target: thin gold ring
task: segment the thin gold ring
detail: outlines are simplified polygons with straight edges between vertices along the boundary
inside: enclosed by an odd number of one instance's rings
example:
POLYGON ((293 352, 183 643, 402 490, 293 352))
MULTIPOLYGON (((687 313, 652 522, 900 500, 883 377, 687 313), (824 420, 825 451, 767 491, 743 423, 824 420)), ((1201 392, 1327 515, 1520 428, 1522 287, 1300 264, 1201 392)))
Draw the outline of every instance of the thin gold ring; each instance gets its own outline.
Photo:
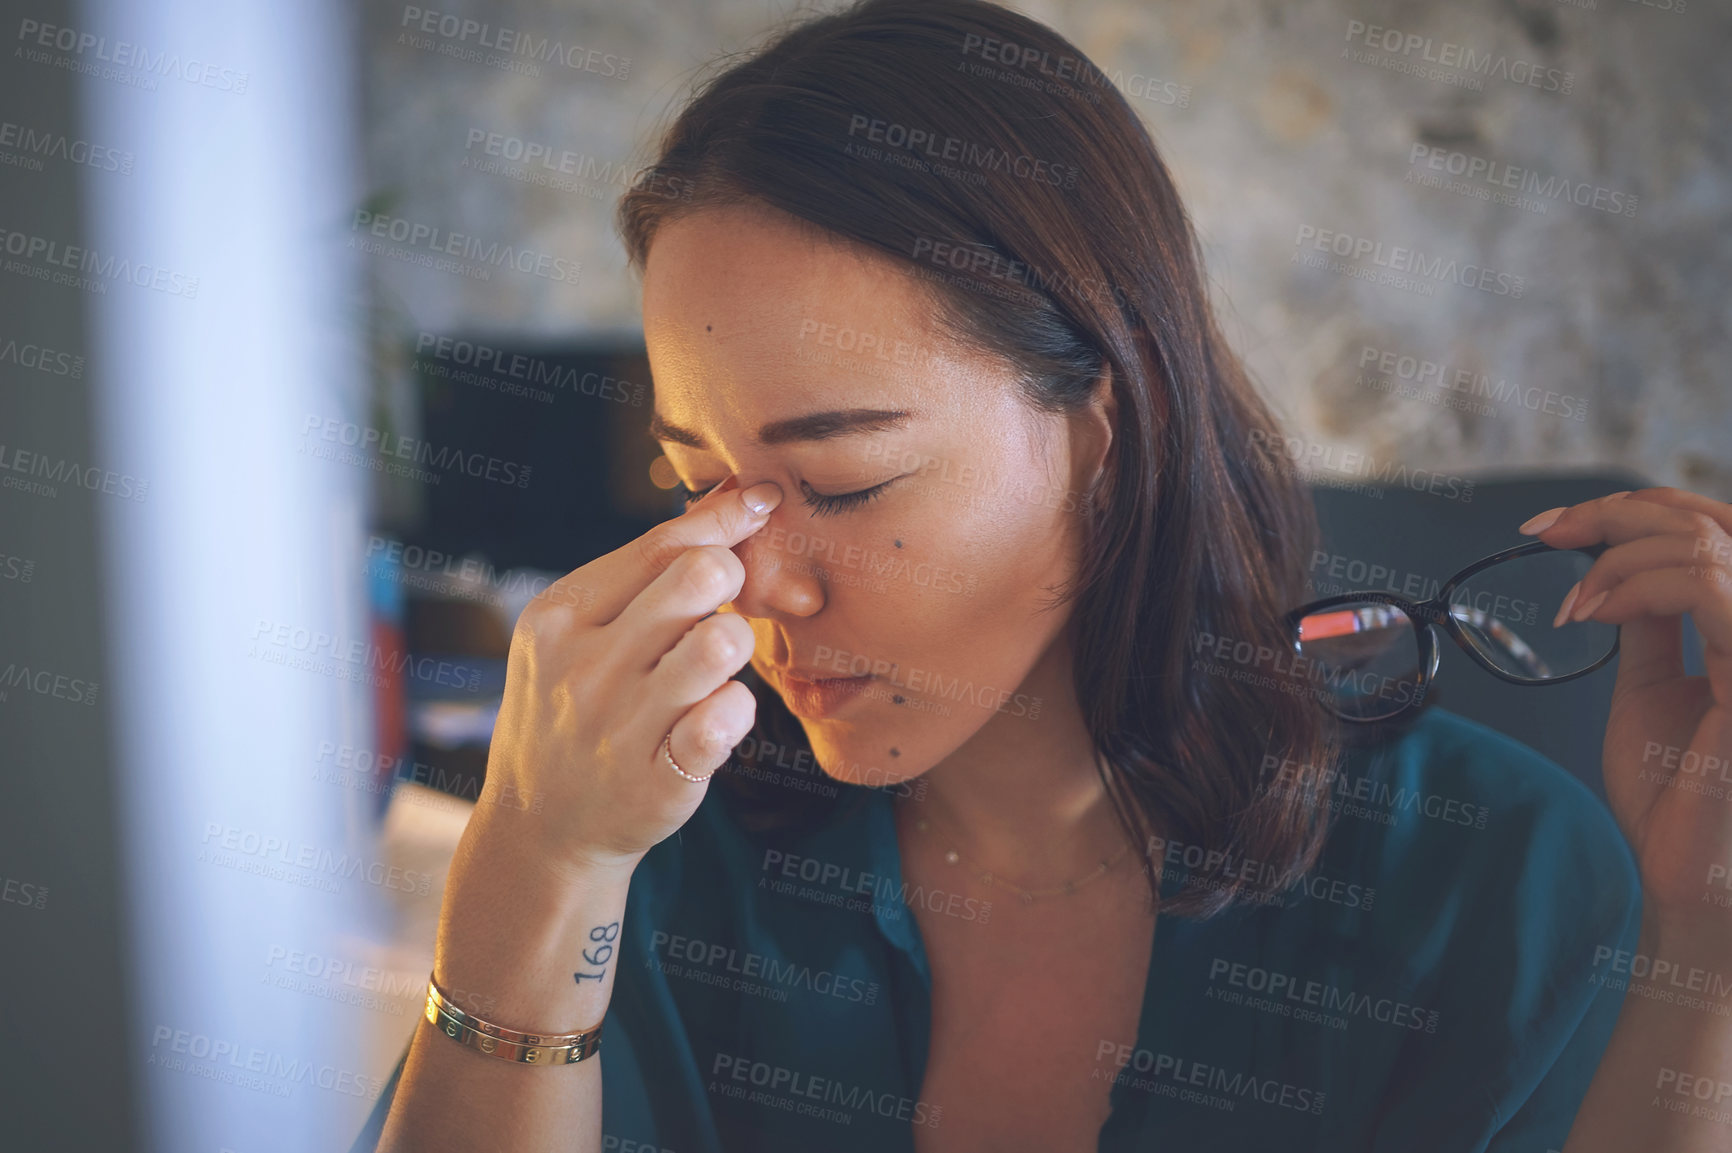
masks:
POLYGON ((702 783, 714 776, 714 770, 709 774, 702 776, 695 776, 686 772, 675 762, 671 755, 671 729, 665 737, 661 747, 661 752, 668 765, 680 776, 693 783, 702 783))

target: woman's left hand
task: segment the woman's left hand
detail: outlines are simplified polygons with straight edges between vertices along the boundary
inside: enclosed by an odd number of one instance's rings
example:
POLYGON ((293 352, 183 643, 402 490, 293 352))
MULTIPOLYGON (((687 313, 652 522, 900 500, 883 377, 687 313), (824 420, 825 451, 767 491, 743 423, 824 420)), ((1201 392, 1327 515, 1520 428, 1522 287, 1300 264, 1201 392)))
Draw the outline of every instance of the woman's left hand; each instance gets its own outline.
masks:
POLYGON ((1643 884, 1645 930, 1674 947, 1708 951, 1732 961, 1732 769, 1732 505, 1671 487, 1660 487, 1619 494, 1540 514, 1521 528, 1556 548, 1608 544, 1567 602, 1571 620, 1591 619, 1621 626, 1618 670, 1603 749, 1604 783, 1612 812, 1633 849, 1643 884), (1683 664, 1681 618, 1688 612, 1704 641, 1706 676, 1686 676, 1683 664))

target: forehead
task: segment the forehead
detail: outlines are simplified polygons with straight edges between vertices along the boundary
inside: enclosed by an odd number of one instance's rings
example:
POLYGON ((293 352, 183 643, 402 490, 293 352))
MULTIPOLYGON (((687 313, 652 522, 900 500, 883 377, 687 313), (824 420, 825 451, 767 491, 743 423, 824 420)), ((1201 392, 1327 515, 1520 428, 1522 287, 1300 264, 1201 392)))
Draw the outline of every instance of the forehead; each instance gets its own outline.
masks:
POLYGON ((778 323, 820 308, 866 321, 875 319, 906 327, 925 328, 931 308, 917 281, 887 256, 851 243, 767 207, 733 206, 705 209, 673 219, 659 230, 647 253, 644 281, 645 326, 677 331, 683 324, 714 325, 718 339, 733 340, 790 326, 778 323), (734 322, 725 333, 718 320, 734 322))
POLYGON ((923 376, 953 354, 936 326, 934 306, 917 281, 890 259, 833 239, 766 209, 731 207, 701 210, 673 220, 659 230, 647 256, 644 279, 644 328, 660 416, 685 428, 734 429, 809 410, 859 407, 906 408, 915 405, 923 376))

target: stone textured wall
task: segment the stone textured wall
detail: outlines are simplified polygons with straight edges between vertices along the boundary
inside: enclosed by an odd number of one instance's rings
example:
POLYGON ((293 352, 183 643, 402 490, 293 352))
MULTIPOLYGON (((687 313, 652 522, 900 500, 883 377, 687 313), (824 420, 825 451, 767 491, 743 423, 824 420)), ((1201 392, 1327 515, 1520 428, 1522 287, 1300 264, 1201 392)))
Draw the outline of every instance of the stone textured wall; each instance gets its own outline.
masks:
MULTIPOLYGON (((1228 331, 1294 432, 1308 442, 1426 469, 1483 474, 1532 466, 1633 468, 1651 478, 1732 499, 1732 75, 1725 63, 1732 9, 1724 0, 1454 0, 1450 4, 1359 0, 1050 0, 1018 6, 1071 38, 1116 80, 1149 125, 1197 220, 1228 331), (1408 265, 1402 283, 1380 282, 1392 263, 1408 265)), ((408 329, 554 340, 635 330, 639 296, 611 222, 613 201, 672 107, 716 55, 745 48, 801 10, 774 0, 636 0, 632 3, 442 0, 441 14, 558 38, 569 52, 558 64, 479 46, 480 34, 445 36, 395 1, 366 9, 369 180, 389 215, 406 223, 523 247, 530 272, 432 269, 409 262, 413 243, 370 259, 383 296, 408 329), (547 150, 556 168, 507 158, 534 145, 547 150), (574 281, 555 278, 556 260, 582 262, 574 281)))

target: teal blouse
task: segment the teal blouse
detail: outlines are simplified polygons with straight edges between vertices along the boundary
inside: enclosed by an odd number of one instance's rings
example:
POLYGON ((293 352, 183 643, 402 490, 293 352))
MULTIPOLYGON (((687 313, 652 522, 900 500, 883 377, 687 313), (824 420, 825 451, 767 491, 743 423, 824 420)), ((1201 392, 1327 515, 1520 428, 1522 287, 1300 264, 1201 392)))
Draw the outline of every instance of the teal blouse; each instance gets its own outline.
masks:
MULTIPOLYGON (((1631 853, 1603 803, 1556 765, 1519 743, 1435 708, 1397 740, 1353 752, 1329 787, 1336 820, 1319 866, 1283 895, 1204 919, 1159 916, 1136 1036, 1102 1038, 1081 1077, 1110 1080, 1111 1113, 1098 1135, 1100 1153, 1158 1149, 1541 1153, 1560 1149, 1614 1026, 1624 993, 1615 958, 1636 948, 1640 887, 1631 853)), ((748 835, 713 789, 687 825, 644 857, 631 881, 618 972, 603 1036, 604 1149, 616 1153, 719 1153, 726 1151, 912 1151, 915 1125, 942 1126, 944 1102, 920 1100, 930 1032, 930 970, 911 904, 967 920, 1002 915, 978 895, 904 887, 889 790, 842 786, 845 795, 821 826, 769 839, 748 835)), ((1198 847, 1163 843, 1163 893, 1264 869, 1258 861, 1207 858, 1198 847)), ((354 1150, 372 1150, 397 1083, 393 1074, 354 1150)), ((1271 788, 1295 787, 1296 775, 1278 766, 1266 775, 1271 788)))

